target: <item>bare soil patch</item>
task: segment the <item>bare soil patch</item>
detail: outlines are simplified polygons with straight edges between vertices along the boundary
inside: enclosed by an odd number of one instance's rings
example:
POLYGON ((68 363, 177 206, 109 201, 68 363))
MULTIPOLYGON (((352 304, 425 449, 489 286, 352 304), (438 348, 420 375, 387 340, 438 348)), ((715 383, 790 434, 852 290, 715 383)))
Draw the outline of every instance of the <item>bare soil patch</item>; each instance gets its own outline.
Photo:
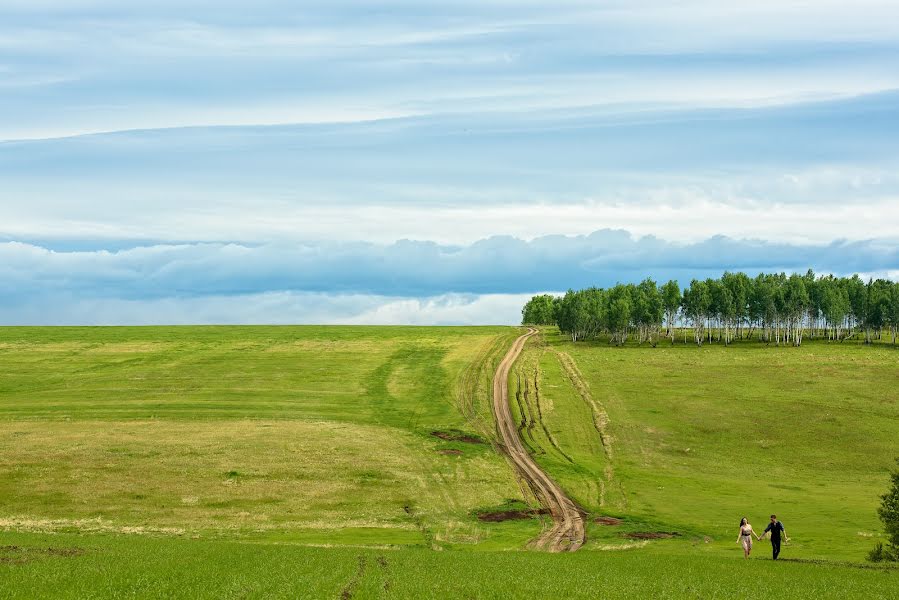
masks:
POLYGON ((432 431, 431 435, 445 441, 452 441, 476 444, 486 444, 485 440, 477 436, 456 430, 448 430, 444 431, 432 431))
POLYGON ((48 547, 44 548, 34 547, 26 547, 15 545, 0 546, 0 564, 23 564, 32 560, 45 556, 49 556, 72 557, 84 554, 85 550, 78 548, 62 548, 48 547))
POLYGON ((622 519, 613 517, 605 516, 594 518, 594 522, 601 525, 610 526, 614 526, 621 525, 623 521, 622 519))
POLYGON ((343 588, 340 596, 341 600, 350 600, 353 596, 361 581, 365 574, 367 566, 367 561, 365 556, 360 555, 357 559, 358 561, 358 565, 357 570, 351 579, 343 588))
POLYGON ((655 539, 667 539, 680 536, 681 534, 677 532, 631 532, 620 534, 624 537, 630 539, 648 540, 655 539))
POLYGON ((515 509, 499 511, 482 512, 478 513, 477 517, 480 521, 489 522, 501 522, 511 520, 519 520, 535 518, 539 516, 551 514, 550 510, 546 508, 541 508, 537 509, 515 509))
POLYGON ((456 449, 442 449, 437 451, 439 454, 448 455, 460 455, 464 454, 462 450, 456 449))

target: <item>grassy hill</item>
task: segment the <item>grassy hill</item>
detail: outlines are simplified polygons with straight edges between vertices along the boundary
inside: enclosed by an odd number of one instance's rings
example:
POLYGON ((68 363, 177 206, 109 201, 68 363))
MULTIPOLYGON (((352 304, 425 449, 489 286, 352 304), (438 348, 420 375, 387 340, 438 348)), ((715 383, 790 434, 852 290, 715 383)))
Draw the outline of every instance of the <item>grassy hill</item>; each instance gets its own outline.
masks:
MULTIPOLYGON (((534 501, 496 450, 490 408, 491 378, 496 365, 519 332, 516 328, 301 327, 149 327, 145 328, 0 328, 0 597, 158 596, 223 597, 597 597, 659 597, 755 595, 746 582, 785 580, 790 584, 757 592, 759 597, 890 596, 899 586, 899 571, 866 568, 861 559, 879 534, 874 508, 887 483, 886 471, 899 451, 899 351, 883 346, 811 343, 799 348, 764 348, 755 343, 730 346, 636 348, 566 342, 552 329, 530 342, 509 378, 523 437, 540 463, 592 515, 587 545, 567 557, 520 551, 545 525, 537 518, 485 523, 477 513, 534 506, 534 501), (761 530, 770 511, 779 513, 794 541, 783 557, 810 562, 743 561, 735 542, 738 519, 745 515, 761 530), (597 517, 619 517, 617 525, 595 523, 597 517)), ((753 558, 768 558, 764 542, 753 558)))
POLYGON ((673 532, 679 535, 663 543, 674 546, 699 545, 705 550, 733 553, 739 519, 744 516, 761 532, 772 512, 778 514, 794 541, 787 553, 797 558, 861 560, 880 530, 875 508, 887 485, 887 473, 899 451, 899 349, 885 345, 811 343, 801 348, 765 346, 756 342, 707 346, 611 347, 603 343, 571 343, 550 329, 524 353, 511 380, 510 389, 520 388, 522 402, 512 405, 526 420, 525 435, 539 461, 582 506, 593 513, 624 518, 621 526, 594 526, 589 533, 590 544, 603 545, 627 532, 673 532))
POLYGON ((443 544, 487 542, 492 535, 471 513, 522 495, 504 460, 492 450, 488 393, 495 358, 503 353, 516 332, 507 328, 185 327, 181 328, 115 328, 3 329, 0 334, 0 524, 28 529, 138 530, 220 536, 225 535, 322 543, 443 544))

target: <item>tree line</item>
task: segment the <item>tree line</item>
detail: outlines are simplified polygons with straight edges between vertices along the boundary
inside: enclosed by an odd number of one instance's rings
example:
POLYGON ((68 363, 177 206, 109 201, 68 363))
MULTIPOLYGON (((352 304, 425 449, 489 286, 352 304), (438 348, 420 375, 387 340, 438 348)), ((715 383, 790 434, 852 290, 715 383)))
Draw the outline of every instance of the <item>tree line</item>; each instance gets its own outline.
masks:
POLYGON ((522 323, 529 325, 556 325, 574 341, 608 336, 611 343, 622 345, 630 339, 655 345, 664 337, 675 343, 675 336, 682 333, 685 344, 689 338, 698 345, 717 341, 727 345, 737 339, 755 339, 768 343, 799 346, 805 337, 840 341, 862 335, 866 344, 882 338, 885 330, 894 345, 899 335, 899 283, 883 279, 870 279, 866 282, 856 274, 851 277, 816 276, 811 269, 805 274, 760 274, 753 278, 741 272, 726 272, 718 279, 693 280, 682 292, 677 281, 672 280, 660 286, 649 277, 638 284, 619 284, 607 289, 593 287, 581 290, 569 290, 564 296, 536 295, 522 308, 522 323))

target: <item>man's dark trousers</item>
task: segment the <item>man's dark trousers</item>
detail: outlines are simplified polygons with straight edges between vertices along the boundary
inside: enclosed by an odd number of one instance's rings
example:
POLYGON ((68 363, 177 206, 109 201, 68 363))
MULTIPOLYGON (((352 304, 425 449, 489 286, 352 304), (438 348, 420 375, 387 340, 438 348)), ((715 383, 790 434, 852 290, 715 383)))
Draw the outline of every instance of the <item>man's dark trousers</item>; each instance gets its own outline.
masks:
POLYGON ((774 537, 772 535, 771 539, 773 558, 775 561, 778 557, 780 552, 781 546, 781 541, 780 536, 774 537))

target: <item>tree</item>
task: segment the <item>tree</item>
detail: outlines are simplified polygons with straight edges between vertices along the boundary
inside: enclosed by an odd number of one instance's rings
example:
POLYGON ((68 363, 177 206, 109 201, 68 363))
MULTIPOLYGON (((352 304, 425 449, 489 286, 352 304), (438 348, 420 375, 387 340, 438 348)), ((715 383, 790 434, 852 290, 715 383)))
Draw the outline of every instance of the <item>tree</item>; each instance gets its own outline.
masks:
POLYGON ((827 332, 826 336, 831 340, 842 340, 842 329, 847 326, 847 320, 850 309, 850 302, 847 287, 841 281, 831 275, 819 279, 818 284, 818 293, 820 298, 821 310, 827 332))
POLYGON ((899 336, 899 281, 892 284, 890 291, 889 314, 889 324, 892 341, 894 345, 897 343, 897 336, 899 336))
MULTIPOLYGON (((569 289, 557 305, 555 313, 556 317, 557 325, 562 333, 571 334, 574 326, 573 307, 572 308, 574 291, 569 289)), ((572 336, 572 341, 576 341, 576 337, 572 336)))
POLYGON ((547 294, 532 297, 525 305, 522 310, 522 325, 551 325, 556 324, 556 320, 554 312, 554 297, 547 294))
POLYGON ((878 515, 883 523, 888 540, 885 550, 880 544, 868 557, 873 560, 884 560, 899 561, 899 459, 897 459, 897 468, 891 472, 891 489, 885 494, 881 496, 881 504, 878 510, 878 515))
POLYGON ((585 313, 586 313, 582 336, 584 338, 594 338, 599 335, 603 329, 603 325, 606 309, 606 294, 604 290, 594 287, 582 291, 583 296, 582 300, 585 313))
POLYGON ((666 336, 670 337, 672 345, 674 342, 674 326, 681 304, 682 299, 679 284, 674 280, 670 280, 661 287, 661 296, 666 326, 666 336))
POLYGON ((735 328, 737 309, 733 291, 730 285, 728 285, 731 273, 725 273, 721 281, 711 280, 706 281, 709 285, 713 306, 712 311, 717 320, 718 328, 718 340, 722 341, 722 329, 723 331, 723 340, 726 346, 731 342, 732 328, 735 328))
POLYGON ((785 342, 792 342, 795 347, 801 345, 804 319, 808 312, 810 303, 805 283, 805 279, 801 276, 793 274, 785 281, 783 288, 783 306, 782 313, 785 319, 786 329, 785 342))
POLYGON ((558 324, 561 332, 569 334, 573 342, 584 337, 586 327, 589 317, 584 299, 584 295, 581 291, 568 290, 563 298, 559 307, 558 324))
POLYGON ((711 298, 706 282, 693 279, 689 288, 684 292, 683 307, 685 316, 692 322, 694 331, 694 341, 701 347, 705 333, 706 323, 711 305, 711 298))
POLYGON ((609 290, 607 320, 607 327, 611 334, 611 342, 619 346, 625 343, 627 339, 628 327, 630 323, 632 312, 631 293, 627 286, 619 284, 609 290))
POLYGON ((632 289, 632 295, 634 310, 633 318, 634 324, 638 329, 639 342, 648 341, 655 347, 663 318, 663 303, 661 294, 654 280, 647 278, 632 289), (655 342, 653 337, 655 334, 655 342))
POLYGON ((750 299, 750 311, 751 317, 761 332, 760 339, 766 343, 770 343, 772 334, 772 325, 776 316, 775 297, 774 286, 770 275, 759 274, 753 281, 750 299))
POLYGON ((867 316, 867 293, 865 284, 857 274, 851 278, 843 281, 849 299, 850 309, 848 328, 850 329, 849 335, 852 335, 854 328, 865 323, 867 316))
POLYGON ((743 336, 743 327, 749 322, 749 297, 751 290, 751 281, 747 275, 741 272, 734 273, 725 272, 722 276, 722 283, 727 289, 732 299, 734 335, 738 335, 742 340, 743 336))
POLYGON ((803 279, 809 298, 808 318, 809 332, 813 339, 822 331, 821 320, 823 315, 822 302, 822 294, 824 285, 822 279, 816 279, 813 270, 809 269, 803 279))
POLYGON ((890 321, 892 286, 892 282, 882 279, 878 279, 869 282, 866 287, 867 295, 867 311, 865 324, 866 338, 866 343, 871 343, 872 332, 876 334, 877 339, 880 339, 880 333, 883 327, 887 326, 890 321))

